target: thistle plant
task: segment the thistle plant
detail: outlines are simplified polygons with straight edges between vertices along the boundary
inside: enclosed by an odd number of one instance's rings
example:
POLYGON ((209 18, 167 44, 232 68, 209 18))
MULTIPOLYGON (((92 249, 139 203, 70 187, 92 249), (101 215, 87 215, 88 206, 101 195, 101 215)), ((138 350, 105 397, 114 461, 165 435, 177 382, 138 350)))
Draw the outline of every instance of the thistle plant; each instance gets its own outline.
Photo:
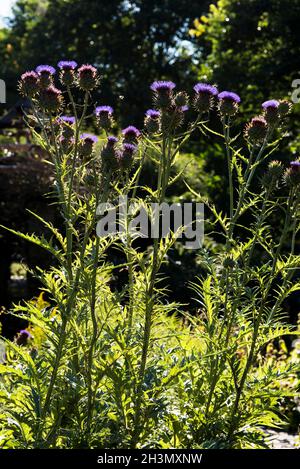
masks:
POLYGON ((142 448, 265 447, 268 443, 263 428, 281 425, 279 404, 286 390, 275 383, 294 374, 299 363, 287 361, 274 370, 265 351, 273 342, 298 332, 284 321, 284 301, 300 287, 294 275, 299 264, 295 246, 299 225, 299 205, 300 163, 294 160, 286 170, 284 164, 272 159, 272 153, 279 147, 281 126, 290 110, 289 102, 271 100, 262 104, 262 115, 252 118, 241 135, 235 127, 241 99, 236 93, 218 90, 213 84, 197 83, 191 96, 170 81, 155 81, 151 86, 154 107, 146 111, 143 130, 131 125, 120 131, 113 108, 106 103, 94 106, 93 91, 102 83, 97 70, 90 64, 80 66, 74 61, 59 61, 59 85, 55 85, 56 71, 53 66, 43 65, 21 75, 20 92, 31 100, 32 112, 26 119, 34 139, 48 154, 47 162, 53 178, 53 186, 49 188, 49 203, 55 203, 63 221, 59 228, 30 211, 47 229, 48 237, 12 232, 48 251, 54 257, 50 271, 35 269, 43 290, 38 297, 13 307, 10 313, 28 321, 28 328, 20 331, 13 342, 6 341, 5 361, 0 364, 0 445, 5 448, 142 448), (132 230, 136 215, 143 209, 149 220, 159 226, 162 215, 152 210, 153 203, 159 206, 167 200, 170 187, 183 175, 173 172, 190 136, 198 131, 202 139, 209 132, 224 143, 228 180, 228 213, 220 213, 211 201, 189 188, 195 200, 205 203, 208 209, 207 238, 222 234, 223 241, 215 253, 206 242, 198 248, 199 276, 191 286, 199 302, 199 310, 193 314, 168 298, 166 289, 161 286, 161 269, 186 227, 170 230, 165 237, 159 229, 147 248, 140 247, 138 232, 132 230), (119 196, 126 196, 129 209, 113 236, 97 233, 97 223, 101 223, 100 206, 119 208, 119 196), (154 186, 140 183, 146 161, 150 163, 157 180, 154 186), (220 129, 210 129, 209 113, 215 109, 219 116, 220 129), (113 288, 113 281, 125 271, 125 278, 119 288, 113 288), (121 261, 115 262, 111 252, 119 252, 121 261), (81 92, 78 103, 73 97, 81 92))

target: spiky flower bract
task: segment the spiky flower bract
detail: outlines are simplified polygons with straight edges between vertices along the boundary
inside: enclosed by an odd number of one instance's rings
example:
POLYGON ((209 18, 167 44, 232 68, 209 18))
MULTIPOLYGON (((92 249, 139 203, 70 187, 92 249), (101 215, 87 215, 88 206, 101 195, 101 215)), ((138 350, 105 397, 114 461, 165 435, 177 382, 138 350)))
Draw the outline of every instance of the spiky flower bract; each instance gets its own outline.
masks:
POLYGON ((86 65, 82 65, 78 70, 78 85, 82 90, 86 91, 90 91, 94 89, 97 85, 98 81, 97 74, 97 69, 91 65, 87 64, 86 65))
POLYGON ((245 129, 245 136, 251 143, 258 144, 262 142, 265 138, 267 134, 268 130, 268 125, 266 121, 263 116, 259 116, 251 119, 250 123, 248 123, 245 129))
POLYGON ((174 82, 170 81, 156 81, 151 84, 150 88, 154 93, 154 101, 157 107, 162 109, 166 109, 171 106, 172 106, 173 100, 173 91, 176 86, 174 82))
POLYGON ((48 112, 53 113, 54 113, 58 112, 62 105, 63 101, 63 99, 62 92, 52 85, 50 87, 41 90, 39 96, 39 102, 42 108, 48 112))
POLYGON ((30 71, 23 73, 19 82, 19 89, 22 95, 30 98, 32 97, 38 92, 39 88, 39 78, 38 74, 34 71, 30 71))
POLYGON ((122 134, 124 138, 124 141, 128 143, 136 143, 141 134, 141 132, 135 127, 131 125, 122 130, 122 134))

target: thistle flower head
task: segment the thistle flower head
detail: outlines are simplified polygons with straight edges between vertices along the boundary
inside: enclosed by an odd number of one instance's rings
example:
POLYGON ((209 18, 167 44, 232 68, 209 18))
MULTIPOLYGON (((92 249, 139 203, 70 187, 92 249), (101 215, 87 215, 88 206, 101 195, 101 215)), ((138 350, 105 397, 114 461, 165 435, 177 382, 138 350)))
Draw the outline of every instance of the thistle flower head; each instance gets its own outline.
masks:
POLYGON ((79 150, 79 156, 84 159, 87 159, 92 155, 94 147, 94 144, 98 142, 98 138, 94 135, 88 133, 84 133, 80 135, 79 150))
POLYGON ((112 117, 113 112, 113 108, 111 106, 103 105, 105 106, 100 106, 96 107, 95 112, 95 114, 97 118, 97 122, 100 127, 106 130, 110 128, 113 120, 112 117))
POLYGON ((38 74, 40 79, 39 82, 41 88, 44 89, 52 85, 53 81, 53 76, 56 72, 55 68, 49 65, 39 65, 36 69, 36 73, 38 74))
POLYGON ((174 99, 175 105, 181 108, 188 105, 189 99, 187 93, 183 92, 178 92, 180 93, 177 93, 174 99))
POLYGON ((159 131, 160 127, 160 118, 161 114, 158 110, 150 109, 146 111, 145 116, 144 124, 146 129, 148 133, 153 134, 151 133, 156 133, 159 131))
POLYGON ((218 93, 218 91, 216 87, 212 85, 205 83, 198 83, 193 87, 194 91, 198 94, 207 94, 211 96, 216 96, 218 93))
POLYGON ((113 108, 111 106, 103 105, 101 106, 96 107, 95 111, 95 115, 98 117, 101 114, 107 114, 112 115, 113 113, 113 108))
POLYGON ((289 187, 298 186, 300 185, 300 160, 296 160, 291 162, 290 163, 290 167, 285 171, 284 176, 284 180, 285 184, 289 187))
POLYGON ((241 102, 241 98, 236 93, 228 91, 224 91, 218 94, 219 106, 219 110, 221 115, 233 116, 237 112, 239 103, 241 102))
POLYGON ((263 116, 260 116, 252 118, 250 123, 248 123, 245 129, 245 136, 250 142, 255 144, 263 141, 267 135, 268 125, 264 117, 263 116))
POLYGON ((289 101, 285 100, 280 100, 279 102, 278 111, 281 116, 285 116, 290 113, 291 109, 292 109, 292 105, 289 101))
POLYGON ((124 151, 125 151, 132 154, 136 152, 137 148, 137 146, 129 143, 124 143, 123 146, 124 151))
POLYGON ((107 144, 111 146, 113 146, 118 142, 118 138, 114 136, 108 136, 107 140, 107 144))
POLYGON ((150 87, 151 89, 154 93, 154 100, 155 104, 158 108, 165 109, 166 109, 172 106, 173 102, 173 90, 176 86, 174 82, 168 81, 154 81, 150 87))
POLYGON ((290 166, 291 168, 292 169, 296 171, 300 171, 300 161, 294 161, 290 162, 290 166))
POLYGON ((72 86, 75 82, 75 75, 74 71, 76 68, 78 64, 74 61, 63 61, 65 60, 58 62, 58 67, 60 70, 60 79, 61 83, 67 86, 72 86))
POLYGON ((119 165, 118 158, 118 151, 116 151, 115 145, 116 145, 118 141, 117 137, 113 136, 108 136, 107 140, 107 144, 102 148, 101 153, 101 157, 102 165, 104 172, 109 171, 113 171, 117 170, 119 165))
POLYGON ((133 156, 134 154, 137 150, 137 146, 134 145, 129 143, 124 143, 123 146, 122 151, 118 153, 117 157, 118 157, 120 167, 123 169, 129 169, 131 165, 133 156))
POLYGON ((34 71, 27 71, 21 75, 21 78, 19 82, 19 88, 22 95, 25 96, 31 97, 35 95, 38 91, 39 87, 39 78, 38 74, 34 71))
POLYGON ((224 91, 218 94, 218 99, 220 100, 224 100, 233 102, 237 104, 238 104, 241 102, 241 98, 236 93, 227 91, 224 91))
POLYGON ((60 70, 65 70, 63 71, 70 70, 75 70, 78 65, 77 62, 73 61, 69 61, 61 60, 63 61, 59 61, 57 65, 60 70))
POLYGON ((210 110, 213 106, 214 102, 213 98, 218 94, 217 88, 212 85, 205 83, 197 83, 194 87, 195 94, 193 104, 195 110, 201 114, 210 110))
POLYGON ((97 143, 99 138, 94 135, 88 133, 84 133, 80 135, 80 140, 84 140, 86 142, 93 143, 97 143))
POLYGON ((70 125, 74 125, 76 121, 75 117, 73 116, 59 116, 58 119, 57 119, 59 123, 65 123, 70 125))
POLYGON ((167 91, 169 92, 173 90, 176 86, 174 82, 170 81, 156 81, 151 84, 150 89, 155 92, 167 91))
POLYGON ((81 89, 85 91, 89 91, 95 88, 97 84, 97 69, 91 65, 87 64, 88 65, 82 65, 78 70, 78 84, 81 89))
POLYGON ((75 141, 72 135, 64 134, 59 138, 59 140, 60 144, 63 151, 66 154, 70 153, 73 147, 75 141))
POLYGON ((187 112, 189 110, 189 106, 185 105, 183 106, 182 106, 178 109, 182 112, 187 112))
POLYGON ((283 167, 282 165, 279 161, 275 160, 269 163, 267 170, 262 179, 262 186, 270 192, 271 192, 276 188, 277 182, 281 179, 283 172, 283 167))
POLYGON ((266 120, 270 126, 274 127, 279 121, 279 116, 280 118, 279 111, 279 101, 275 100, 269 100, 262 103, 262 107, 264 111, 264 115, 266 120))
POLYGON ((42 108, 51 113, 55 113, 56 112, 61 108, 63 101, 63 99, 62 92, 56 88, 52 85, 47 88, 40 91, 39 98, 39 102, 42 108))
POLYGON ((150 109, 148 110, 147 110, 145 114, 146 114, 146 117, 148 117, 152 119, 157 119, 159 118, 161 114, 158 110, 150 109))
POLYGON ((61 129, 62 135, 64 138, 69 139, 73 137, 74 133, 74 127, 76 120, 74 116, 59 116, 57 119, 57 123, 61 129))
POLYGON ((32 335, 26 330, 20 330, 16 338, 16 343, 19 345, 26 345, 28 341, 28 340, 32 339, 32 335))
POLYGON ((54 75, 56 72, 55 68, 53 66, 47 65, 40 65, 36 67, 36 73, 41 76, 42 75, 54 75))
POLYGON ((122 130, 122 134, 126 142, 130 143, 132 142, 136 142, 139 137, 140 137, 141 133, 136 127, 132 126, 128 126, 128 127, 122 130))
POLYGON ((263 103, 262 102, 262 107, 264 110, 273 109, 277 109, 279 105, 279 102, 276 100, 268 100, 263 103))

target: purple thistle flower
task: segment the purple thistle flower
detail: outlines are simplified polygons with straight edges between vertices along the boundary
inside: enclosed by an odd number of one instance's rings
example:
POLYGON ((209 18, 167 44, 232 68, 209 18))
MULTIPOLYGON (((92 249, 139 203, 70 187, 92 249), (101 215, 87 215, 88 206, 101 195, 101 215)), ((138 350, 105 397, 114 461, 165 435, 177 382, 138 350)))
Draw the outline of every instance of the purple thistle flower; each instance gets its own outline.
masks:
POLYGON ((152 109, 150 109, 146 111, 146 116, 152 119, 158 119, 160 116, 160 112, 156 110, 152 109))
POLYGON ((291 164, 290 165, 292 169, 299 170, 300 168, 300 161, 293 161, 289 163, 291 164))
POLYGON ((218 92, 217 88, 209 84, 205 83, 198 83, 193 87, 194 91, 198 94, 207 94, 211 96, 215 96, 219 93, 218 92))
POLYGON ((32 338, 32 335, 28 332, 30 331, 24 330, 20 330, 19 333, 21 335, 23 335, 27 337, 28 338, 32 338))
POLYGON ((227 91, 224 91, 218 94, 218 99, 220 100, 224 100, 233 102, 237 104, 238 104, 241 102, 241 98, 236 93, 227 91))
POLYGON ((20 330, 16 338, 16 342, 17 344, 23 346, 21 345, 26 345, 29 339, 32 339, 32 335, 26 330, 20 330))
POLYGON ((123 148, 126 152, 133 154, 137 149, 138 148, 134 145, 129 143, 124 143, 123 148))
POLYGON ((277 109, 279 105, 279 102, 276 100, 269 100, 262 103, 262 107, 264 110, 273 109, 277 109))
POLYGON ((163 91, 169 91, 173 90, 176 86, 174 82, 170 81, 156 81, 152 83, 150 87, 151 90, 156 92, 163 91))
POLYGON ((57 117, 59 118, 57 119, 59 123, 66 123, 70 125, 74 125, 76 121, 75 117, 71 116, 59 116, 61 117, 57 117))
POLYGON ((56 71, 55 68, 49 65, 40 65, 38 66, 37 66, 35 71, 40 75, 44 75, 42 74, 49 75, 54 75, 56 71))
POLYGON ((134 140, 138 138, 141 134, 141 133, 136 127, 132 126, 128 126, 128 127, 122 130, 122 135, 123 135, 125 139, 130 140, 134 140))
POLYGON ((90 73, 95 74, 97 73, 97 69, 93 66, 89 64, 84 64, 86 65, 82 65, 78 70, 79 74, 85 73, 90 74, 90 73))
POLYGON ((108 144, 112 146, 113 146, 118 142, 118 138, 114 136, 108 136, 107 141, 108 144))
POLYGON ((31 79, 35 81, 39 80, 38 79, 38 76, 36 72, 34 71, 28 71, 24 73, 21 76, 21 80, 27 80, 31 79))
POLYGON ((113 113, 113 108, 111 106, 103 105, 104 106, 100 106, 96 107, 95 111, 95 115, 98 117, 100 114, 105 113, 111 116, 113 113))
POLYGON ((80 135, 80 139, 85 141, 86 142, 93 143, 97 143, 99 138, 94 135, 88 133, 84 133, 80 135))
POLYGON ((130 168, 132 161, 133 156, 137 149, 137 146, 129 143, 124 143, 123 145, 123 149, 117 153, 117 159, 118 157, 119 164, 122 169, 126 169, 130 168))
POLYGON ((185 112, 189 110, 189 106, 185 105, 183 106, 182 106, 179 108, 181 112, 185 112))
POLYGON ((58 65, 58 69, 59 68, 62 70, 73 70, 78 66, 77 62, 73 61, 59 61, 57 65, 58 65))

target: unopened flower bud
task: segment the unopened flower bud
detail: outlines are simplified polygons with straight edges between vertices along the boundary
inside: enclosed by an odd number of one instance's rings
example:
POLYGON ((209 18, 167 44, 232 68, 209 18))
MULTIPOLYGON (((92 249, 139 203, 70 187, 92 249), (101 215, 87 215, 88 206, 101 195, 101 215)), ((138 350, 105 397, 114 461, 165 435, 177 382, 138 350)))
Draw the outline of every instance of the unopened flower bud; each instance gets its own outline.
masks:
POLYGON ((263 175, 262 182, 262 186, 266 189, 270 191, 274 189, 275 188, 278 181, 282 178, 283 172, 284 170, 282 165, 279 161, 275 160, 269 163, 266 173, 263 175))
POLYGON ((70 138, 62 136, 59 139, 59 140, 63 153, 68 154, 71 152, 74 146, 74 138, 70 138))
POLYGON ((48 88, 44 89, 41 90, 39 94, 39 102, 42 108, 46 111, 51 112, 49 113, 54 113, 58 112, 62 105, 63 101, 63 99, 62 92, 56 88, 53 85, 48 88))
POLYGON ((280 100, 279 102, 278 109, 279 115, 283 117, 290 113, 291 109, 292 109, 292 105, 289 101, 285 100, 280 100))
POLYGON ((85 134, 80 135, 80 139, 78 148, 79 154, 79 156, 83 159, 88 159, 90 158, 92 154, 94 149, 94 145, 98 142, 98 138, 95 136, 87 133, 83 133, 85 134))
POLYGON ((290 168, 287 169, 284 174, 284 181, 288 187, 296 186, 300 186, 300 161, 292 161, 290 164, 290 168))
POLYGON ((21 78, 19 82, 19 89, 21 93, 23 96, 31 98, 32 97, 38 92, 39 88, 39 77, 37 73, 33 71, 28 71, 21 75, 21 78))
POLYGON ((101 157, 103 169, 105 171, 114 171, 118 169, 118 165, 119 165, 117 152, 115 147, 118 141, 118 139, 117 138, 113 136, 109 136, 107 140, 107 144, 103 147, 101 153, 101 157))
POLYGON ((85 91, 89 91, 95 88, 97 84, 98 80, 97 75, 97 69, 91 65, 82 65, 78 70, 78 84, 81 89, 85 91))
POLYGON ((189 100, 188 97, 187 93, 183 92, 180 92, 176 94, 174 101, 176 106, 181 108, 182 107, 188 105, 189 100))
POLYGON ((129 169, 131 166, 134 153, 138 150, 136 146, 129 143, 125 143, 123 146, 123 150, 118 153, 118 155, 119 165, 121 169, 129 169))
POLYGON ((250 142, 254 144, 261 143, 265 138, 267 134, 268 129, 268 125, 264 117, 260 116, 259 117, 255 117, 251 119, 251 122, 246 125, 245 132, 245 136, 250 142))

